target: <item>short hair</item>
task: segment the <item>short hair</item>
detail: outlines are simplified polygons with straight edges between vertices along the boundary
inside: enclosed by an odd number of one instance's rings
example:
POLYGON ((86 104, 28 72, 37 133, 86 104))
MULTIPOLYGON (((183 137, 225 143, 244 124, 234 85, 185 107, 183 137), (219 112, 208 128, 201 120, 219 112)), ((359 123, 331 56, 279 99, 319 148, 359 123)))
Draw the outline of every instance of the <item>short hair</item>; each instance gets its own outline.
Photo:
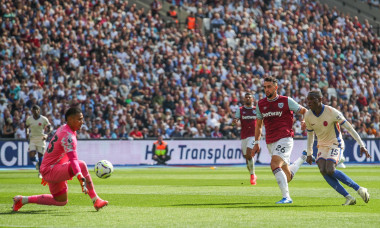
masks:
POLYGON ((37 105, 33 105, 32 108, 32 110, 40 110, 40 107, 37 105))
POLYGON ((250 95, 251 97, 252 95, 252 93, 250 92, 246 92, 244 96, 250 95))
POLYGON ((67 122, 68 118, 69 117, 83 112, 78 108, 76 107, 72 107, 68 109, 65 114, 65 119, 67 122))
POLYGON ((278 83, 276 78, 271 76, 266 77, 264 78, 264 82, 271 82, 276 85, 278 84, 276 83, 278 83))
POLYGON ((312 96, 317 98, 320 99, 323 97, 321 91, 319 90, 313 90, 309 92, 309 96, 312 96))

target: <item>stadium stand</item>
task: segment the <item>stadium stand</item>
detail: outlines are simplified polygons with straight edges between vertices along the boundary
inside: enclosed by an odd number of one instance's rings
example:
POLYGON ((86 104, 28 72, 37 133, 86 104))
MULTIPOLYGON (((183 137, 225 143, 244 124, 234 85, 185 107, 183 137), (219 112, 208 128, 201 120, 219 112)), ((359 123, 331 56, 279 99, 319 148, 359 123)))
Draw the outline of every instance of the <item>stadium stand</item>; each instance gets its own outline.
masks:
MULTIPOLYGON (((266 75, 276 76, 280 80, 279 93, 292 97, 298 102, 305 106, 305 97, 310 89, 321 89, 324 95, 324 102, 342 111, 362 137, 380 137, 379 128, 380 71, 379 40, 368 21, 361 22, 315 1, 306 0, 276 1, 207 1, 171 1, 165 3, 166 10, 172 2, 182 11, 195 12, 195 18, 203 23, 191 30, 175 26, 161 13, 153 15, 151 11, 130 2, 121 0, 101 1, 77 0, 59 1, 55 0, 25 1, 0 0, 1 5, 0 34, 0 128, 2 133, 12 125, 14 133, 23 128, 22 124, 30 114, 30 107, 39 104, 42 112, 56 128, 64 121, 63 113, 70 106, 78 106, 84 111, 86 126, 79 134, 79 138, 125 139, 136 125, 146 138, 155 138, 161 133, 170 138, 173 131, 177 137, 211 137, 211 133, 217 127, 225 138, 238 138, 238 129, 230 126, 235 110, 246 91, 251 91, 257 100, 264 96, 261 84, 266 75)), ((306 137, 303 131, 298 137, 306 137)), ((183 16, 180 23, 185 23, 183 16)))

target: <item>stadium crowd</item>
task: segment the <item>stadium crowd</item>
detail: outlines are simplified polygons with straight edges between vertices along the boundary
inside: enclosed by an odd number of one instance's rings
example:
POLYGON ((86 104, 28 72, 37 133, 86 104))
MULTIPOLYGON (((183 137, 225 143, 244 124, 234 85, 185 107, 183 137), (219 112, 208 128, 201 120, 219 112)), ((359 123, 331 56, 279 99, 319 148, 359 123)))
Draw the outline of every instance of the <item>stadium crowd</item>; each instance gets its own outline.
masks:
MULTIPOLYGON (((71 106, 79 106, 83 111, 86 125, 79 132, 79 138, 105 139, 142 138, 156 137, 161 133, 166 138, 190 137, 195 138, 239 138, 239 128, 230 125, 246 91, 253 92, 256 101, 264 96, 262 84, 264 77, 268 75, 276 76, 279 81, 279 94, 289 96, 306 107, 306 95, 312 89, 320 89, 324 95, 323 102, 340 110, 354 126, 361 137, 380 137, 379 126, 380 70, 379 42, 368 22, 360 23, 358 19, 310 0, 223 1, 189 0, 178 1, 182 9, 194 13, 195 17, 210 22, 211 32, 203 33, 199 27, 191 29, 168 26, 160 15, 120 0, 74 0, 60 1, 56 0, 22 1, 0 0, 1 10, 0 27, 0 127, 3 138, 25 138, 25 120, 31 113, 31 107, 36 104, 41 107, 41 111, 55 128, 64 122, 64 111, 71 106)), ((296 116, 294 122, 295 137, 307 137, 301 129, 300 117, 296 116)))

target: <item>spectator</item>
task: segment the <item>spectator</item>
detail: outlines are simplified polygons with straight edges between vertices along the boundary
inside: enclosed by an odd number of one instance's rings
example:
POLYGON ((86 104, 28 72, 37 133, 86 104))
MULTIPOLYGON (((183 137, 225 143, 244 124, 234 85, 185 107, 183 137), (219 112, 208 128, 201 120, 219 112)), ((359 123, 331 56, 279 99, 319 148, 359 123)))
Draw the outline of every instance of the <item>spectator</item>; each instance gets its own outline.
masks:
POLYGON ((190 12, 190 13, 186 20, 187 29, 192 30, 196 29, 196 20, 195 16, 193 12, 190 12))
POLYGON ((161 11, 162 7, 162 3, 158 0, 153 0, 153 2, 151 4, 152 16, 154 17, 161 11))
POLYGON ((219 126, 215 126, 214 130, 211 132, 211 138, 223 138, 223 134, 219 131, 219 126))
POLYGON ((25 126, 24 122, 21 122, 19 127, 16 129, 15 134, 15 138, 18 139, 26 139, 26 135, 25 126))
POLYGON ((13 125, 13 121, 10 117, 6 119, 5 124, 3 127, 2 132, 2 137, 5 138, 15 138, 15 130, 13 125))
POLYGON ((129 137, 133 138, 134 139, 143 139, 143 137, 142 133, 138 128, 137 126, 134 126, 132 131, 129 133, 129 137))

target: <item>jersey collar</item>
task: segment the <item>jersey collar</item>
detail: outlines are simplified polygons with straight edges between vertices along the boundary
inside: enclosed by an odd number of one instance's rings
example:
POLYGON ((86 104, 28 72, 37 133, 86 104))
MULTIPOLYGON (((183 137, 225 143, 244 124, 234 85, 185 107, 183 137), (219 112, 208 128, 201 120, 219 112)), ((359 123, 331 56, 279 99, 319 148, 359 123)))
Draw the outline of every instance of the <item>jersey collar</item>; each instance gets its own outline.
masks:
POLYGON ((315 116, 318 117, 322 115, 324 111, 325 107, 324 103, 323 105, 322 103, 322 109, 319 115, 318 115, 313 111, 312 111, 315 116))
POLYGON ((279 96, 278 94, 275 98, 271 99, 270 100, 267 96, 267 101, 270 102, 276 101, 279 97, 279 96))

